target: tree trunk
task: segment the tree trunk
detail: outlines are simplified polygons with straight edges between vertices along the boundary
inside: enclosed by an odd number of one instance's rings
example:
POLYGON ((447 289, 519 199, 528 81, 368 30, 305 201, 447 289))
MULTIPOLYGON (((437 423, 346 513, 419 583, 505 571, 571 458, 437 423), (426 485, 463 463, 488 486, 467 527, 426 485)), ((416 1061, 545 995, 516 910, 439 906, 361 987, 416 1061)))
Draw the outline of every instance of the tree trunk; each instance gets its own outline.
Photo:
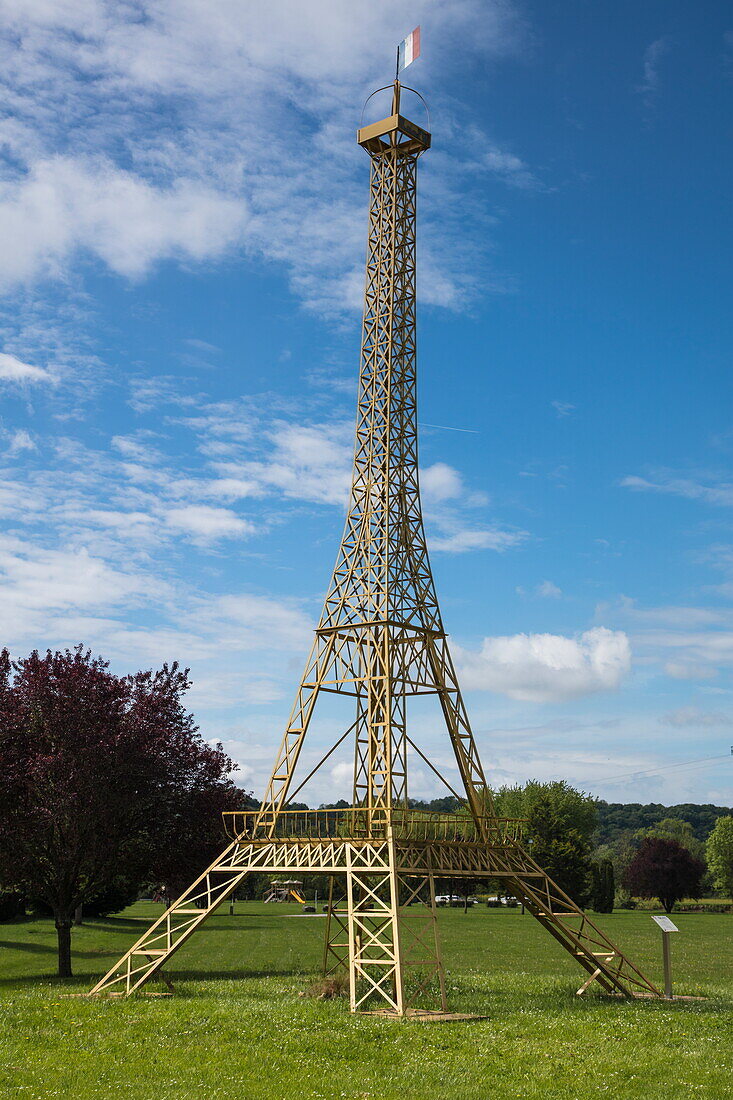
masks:
POLYGON ((74 926, 81 926, 83 923, 83 905, 79 904, 76 908, 74 916, 74 926))
POLYGON ((71 937, 72 917, 70 913, 55 913, 55 924, 57 932, 58 948, 58 977, 63 978, 72 978, 71 955, 71 937))
POLYGON ((468 909, 468 895, 464 895, 464 914, 467 913, 468 909))

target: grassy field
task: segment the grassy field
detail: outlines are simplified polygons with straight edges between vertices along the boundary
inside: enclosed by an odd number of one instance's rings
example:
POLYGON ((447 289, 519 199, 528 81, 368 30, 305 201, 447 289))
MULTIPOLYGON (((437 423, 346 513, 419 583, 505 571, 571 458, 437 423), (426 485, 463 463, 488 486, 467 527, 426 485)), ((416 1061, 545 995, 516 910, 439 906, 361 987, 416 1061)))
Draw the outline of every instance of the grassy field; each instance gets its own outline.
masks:
MULTIPOLYGON (((705 996, 705 1001, 618 1003, 589 993, 584 1000, 573 995, 584 974, 533 920, 515 910, 442 910, 440 916, 451 1009, 486 1015, 484 1020, 429 1024, 350 1016, 344 1001, 320 1002, 297 994, 308 986, 321 957, 324 917, 299 915, 299 907, 238 903, 234 917, 223 911, 177 955, 168 971, 178 989, 175 997, 91 1001, 62 995, 86 989, 126 948, 159 907, 142 901, 118 917, 94 920, 74 932, 75 979, 63 985, 55 977, 55 932, 49 920, 0 925, 0 1096, 25 1098, 72 1097, 77 1100, 103 1097, 160 1100, 189 1096, 237 1100, 333 1098, 452 1098, 550 1098, 560 1100, 600 1096, 674 1100, 692 1095, 717 1100, 733 1096, 733 916, 686 913, 674 918, 681 931, 672 941, 675 992, 705 996)), ((622 912, 598 920, 652 978, 661 979, 660 936, 648 913, 622 912)))

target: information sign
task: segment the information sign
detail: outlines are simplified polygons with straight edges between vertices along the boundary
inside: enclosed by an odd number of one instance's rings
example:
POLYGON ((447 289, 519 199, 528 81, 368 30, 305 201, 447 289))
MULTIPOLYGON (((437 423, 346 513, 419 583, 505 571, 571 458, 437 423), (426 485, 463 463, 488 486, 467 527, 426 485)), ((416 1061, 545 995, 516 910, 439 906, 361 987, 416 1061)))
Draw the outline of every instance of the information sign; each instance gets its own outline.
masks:
POLYGON ((663 932, 678 932, 679 930, 674 924, 668 916, 652 916, 652 918, 657 924, 663 932))

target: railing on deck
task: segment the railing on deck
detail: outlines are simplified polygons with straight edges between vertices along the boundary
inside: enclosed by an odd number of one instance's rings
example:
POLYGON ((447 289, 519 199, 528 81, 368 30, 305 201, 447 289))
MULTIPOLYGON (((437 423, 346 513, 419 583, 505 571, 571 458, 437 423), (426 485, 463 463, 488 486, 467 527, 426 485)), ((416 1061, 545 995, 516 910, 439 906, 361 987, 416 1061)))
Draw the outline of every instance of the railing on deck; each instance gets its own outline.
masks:
MULTIPOLYGON (((263 839, 267 837, 298 840, 339 839, 378 839, 387 836, 387 811, 374 811, 370 819, 369 811, 358 806, 342 809, 289 810, 278 813, 273 829, 271 817, 263 819, 257 828, 258 811, 236 811, 223 813, 225 831, 231 839, 263 839)), ((469 813, 444 813, 405 809, 392 809, 388 814, 393 834, 397 839, 470 843, 485 840, 494 846, 522 840, 524 819, 503 819, 487 816, 476 821, 469 813)))

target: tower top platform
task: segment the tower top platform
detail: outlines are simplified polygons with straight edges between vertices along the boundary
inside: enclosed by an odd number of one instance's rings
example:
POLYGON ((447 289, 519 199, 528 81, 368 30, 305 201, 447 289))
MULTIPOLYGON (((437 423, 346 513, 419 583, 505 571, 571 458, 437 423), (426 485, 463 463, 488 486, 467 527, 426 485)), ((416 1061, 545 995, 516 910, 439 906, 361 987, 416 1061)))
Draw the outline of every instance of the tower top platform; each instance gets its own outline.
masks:
POLYGON ((399 113, 402 87, 398 80, 393 84, 392 113, 388 117, 357 130, 357 142, 371 154, 378 155, 390 148, 397 148, 401 153, 420 154, 431 147, 431 134, 399 113))
POLYGON ((431 134, 399 114, 393 114, 387 118, 359 129, 357 133, 357 142, 369 152, 378 154, 394 146, 404 153, 415 153, 427 151, 431 144, 431 134))

